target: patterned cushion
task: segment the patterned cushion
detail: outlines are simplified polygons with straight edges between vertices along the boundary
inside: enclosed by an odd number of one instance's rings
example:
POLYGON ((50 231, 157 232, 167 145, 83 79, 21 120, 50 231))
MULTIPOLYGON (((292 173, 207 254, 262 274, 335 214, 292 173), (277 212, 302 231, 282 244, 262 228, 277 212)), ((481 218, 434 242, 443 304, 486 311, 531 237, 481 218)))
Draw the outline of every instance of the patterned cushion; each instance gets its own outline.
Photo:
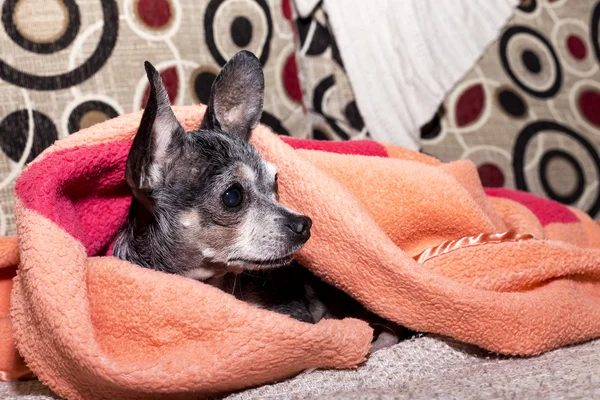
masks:
POLYGON ((362 139, 369 136, 361 115, 357 107, 351 87, 334 37, 330 30, 326 14, 321 4, 315 10, 309 18, 295 18, 295 24, 298 41, 298 62, 300 69, 300 78, 304 93, 303 99, 312 128, 311 137, 316 139, 335 140, 362 139))
POLYGON ((227 59, 241 49, 253 50, 264 65, 266 84, 265 110, 262 121, 278 133, 307 136, 308 128, 301 102, 302 93, 298 81, 289 3, 272 0, 4 0, 2 8, 2 22, 4 27, 0 36, 0 234, 14 233, 12 192, 15 180, 24 165, 55 140, 83 128, 112 117, 140 109, 145 101, 147 85, 142 61, 149 60, 159 69, 173 103, 182 104, 206 102, 213 79, 227 59))
MULTIPOLYGON (((600 142, 600 38, 600 0, 523 0, 498 41, 491 46, 475 67, 448 95, 438 113, 422 129, 423 151, 444 160, 471 159, 476 163, 483 182, 487 187, 504 187, 524 190, 578 207, 596 217, 600 217, 600 159, 598 153, 600 142)), ((321 8, 311 18, 297 21, 301 48, 298 61, 301 68, 301 80, 306 92, 305 105, 318 117, 313 117, 313 136, 341 139, 361 136, 362 120, 343 70, 343 66, 327 25, 326 15, 321 8), (346 134, 339 134, 340 126, 346 134)))

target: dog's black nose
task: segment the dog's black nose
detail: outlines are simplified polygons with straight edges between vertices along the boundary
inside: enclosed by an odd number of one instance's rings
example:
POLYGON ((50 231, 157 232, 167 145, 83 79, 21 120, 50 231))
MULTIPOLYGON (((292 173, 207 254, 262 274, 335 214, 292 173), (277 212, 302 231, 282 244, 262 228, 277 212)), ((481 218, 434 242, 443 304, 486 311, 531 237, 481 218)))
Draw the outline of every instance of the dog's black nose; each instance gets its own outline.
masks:
POLYGON ((312 221, 309 217, 303 216, 294 216, 289 219, 287 224, 286 224, 288 228, 297 235, 305 242, 310 238, 310 229, 312 225, 312 221))

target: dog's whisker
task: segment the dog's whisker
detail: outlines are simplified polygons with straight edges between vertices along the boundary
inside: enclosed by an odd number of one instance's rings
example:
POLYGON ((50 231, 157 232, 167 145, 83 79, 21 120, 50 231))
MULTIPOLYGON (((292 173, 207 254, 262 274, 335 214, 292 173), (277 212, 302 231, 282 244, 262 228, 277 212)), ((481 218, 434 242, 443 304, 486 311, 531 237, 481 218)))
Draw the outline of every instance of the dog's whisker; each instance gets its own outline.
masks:
POLYGON ((232 293, 230 294, 234 295, 235 294, 236 284, 238 279, 238 275, 235 275, 234 279, 232 293))

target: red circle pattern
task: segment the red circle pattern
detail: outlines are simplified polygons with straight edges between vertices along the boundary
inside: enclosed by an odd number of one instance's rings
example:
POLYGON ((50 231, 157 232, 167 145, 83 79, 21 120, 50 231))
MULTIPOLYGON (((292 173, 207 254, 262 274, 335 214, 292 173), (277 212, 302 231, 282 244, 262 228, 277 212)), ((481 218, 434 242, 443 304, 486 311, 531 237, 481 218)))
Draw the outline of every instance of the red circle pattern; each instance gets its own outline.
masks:
MULTIPOLYGON (((179 79, 177 71, 175 67, 171 67, 160 72, 160 75, 164 86, 169 98, 170 103, 173 104, 178 94, 179 84, 179 79)), ((142 99, 141 108, 145 108, 147 103, 150 91, 150 87, 147 85, 144 95, 142 99)))
POLYGON ((600 93, 596 90, 585 90, 579 97, 579 108, 582 114, 589 122, 597 127, 600 127, 600 93))
POLYGON ((169 0, 138 0, 137 5, 137 13, 144 24, 151 28, 160 29, 168 25, 171 20, 172 16, 171 6, 169 0))
POLYGON ((501 169, 495 164, 486 163, 478 166, 478 173, 480 177, 482 183, 484 187, 492 188, 495 187, 503 187, 505 182, 505 178, 503 173, 501 169))
POLYGON ((587 49, 585 43, 581 37, 574 35, 570 35, 567 39, 567 47, 570 53, 573 58, 580 61, 585 59, 587 55, 587 49))
POLYGON ((291 0, 282 0, 282 5, 281 3, 282 9, 282 13, 284 17, 285 18, 291 21, 292 17, 291 0))
POLYGON ((294 101, 300 103, 302 100, 302 91, 298 76, 298 70, 295 56, 294 54, 290 54, 285 63, 282 74, 283 84, 286 92, 289 97, 294 101))
POLYGON ((462 93, 457 101, 455 113, 457 127, 463 127, 473 123, 479 119, 483 111, 485 104, 485 93, 481 84, 476 84, 471 86, 462 93))

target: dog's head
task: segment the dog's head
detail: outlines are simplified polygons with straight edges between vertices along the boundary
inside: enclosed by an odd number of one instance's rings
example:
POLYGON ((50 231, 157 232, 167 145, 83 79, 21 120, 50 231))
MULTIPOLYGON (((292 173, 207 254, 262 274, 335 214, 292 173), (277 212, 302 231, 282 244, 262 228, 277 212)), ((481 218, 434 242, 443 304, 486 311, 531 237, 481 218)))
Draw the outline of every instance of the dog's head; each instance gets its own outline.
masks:
MULTIPOLYGON (((201 279, 205 279, 224 272, 275 267, 289 263, 294 255, 310 237, 311 220, 278 204, 277 189, 277 172, 275 166, 265 161, 249 142, 252 129, 257 126, 262 112, 264 89, 264 79, 261 64, 253 54, 244 51, 237 54, 225 65, 213 84, 209 102, 203 121, 197 130, 186 133, 175 117, 159 74, 150 63, 145 64, 150 86, 149 99, 127 160, 126 179, 136 201, 130 214, 130 243, 120 242, 121 246, 137 246, 136 255, 129 257, 145 266, 201 279)), ((129 248, 119 252, 132 254, 129 248)))

